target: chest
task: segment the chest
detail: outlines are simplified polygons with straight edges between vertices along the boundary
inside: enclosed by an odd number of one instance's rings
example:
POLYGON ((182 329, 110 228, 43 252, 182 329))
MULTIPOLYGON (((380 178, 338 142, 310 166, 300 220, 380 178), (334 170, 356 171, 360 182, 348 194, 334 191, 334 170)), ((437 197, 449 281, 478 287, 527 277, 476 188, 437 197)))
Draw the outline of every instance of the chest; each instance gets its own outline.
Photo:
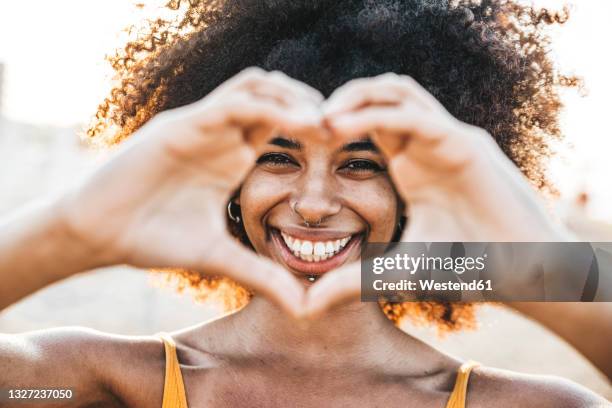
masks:
POLYGON ((414 384, 402 377, 376 376, 347 372, 302 372, 298 370, 291 372, 284 370, 255 370, 243 367, 239 370, 229 369, 218 369, 203 373, 185 373, 184 378, 190 408, 211 407, 297 407, 361 407, 444 408, 449 394, 443 391, 437 391, 428 387, 414 384))

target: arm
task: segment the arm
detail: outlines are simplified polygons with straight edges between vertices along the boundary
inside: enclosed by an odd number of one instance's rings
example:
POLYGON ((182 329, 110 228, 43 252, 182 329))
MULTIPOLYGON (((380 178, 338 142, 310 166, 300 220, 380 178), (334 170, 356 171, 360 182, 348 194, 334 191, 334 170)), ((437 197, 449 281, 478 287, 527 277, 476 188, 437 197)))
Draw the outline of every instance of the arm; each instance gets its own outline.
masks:
MULTIPOLYGON (((25 390, 48 389, 71 390, 73 399, 62 399, 54 402, 46 401, 41 405, 56 407, 75 407, 104 402, 106 406, 115 406, 114 397, 103 384, 107 375, 103 372, 113 365, 103 366, 97 365, 95 360, 101 358, 100 354, 103 350, 100 337, 90 330, 65 328, 13 335, 0 334, 0 388, 3 394, 0 398, 0 408, 23 405, 7 399, 6 390, 25 390)), ((106 362, 111 357, 106 355, 106 362)))
POLYGON ((237 242, 227 231, 224 216, 228 200, 252 167, 257 150, 278 132, 292 133, 320 125, 321 115, 316 105, 323 99, 317 91, 279 73, 270 73, 257 69, 248 69, 228 80, 202 100, 158 115, 131 136, 106 163, 81 184, 53 202, 27 210, 0 223, 0 309, 49 284, 79 272, 104 265, 127 264, 141 268, 181 268, 205 275, 225 276, 266 295, 287 311, 297 316, 303 287, 290 273, 271 261, 258 256, 237 242))
POLYGON ((1 221, 0 222, 0 310, 47 285, 82 271, 104 265, 102 258, 86 245, 84 241, 71 233, 62 216, 62 206, 60 200, 32 206, 1 221))
MULTIPOLYGON (((231 195, 252 167, 257 147, 278 131, 292 132, 319 125, 320 115, 313 105, 322 98, 315 91, 285 76, 252 69, 247 70, 226 82, 201 101, 159 115, 140 129, 101 167, 82 183, 55 200, 22 211, 0 222, 0 309, 51 283, 95 267, 117 264, 129 264, 140 268, 167 267, 184 268, 198 273, 225 276, 266 295, 286 310, 296 313, 303 291, 301 284, 280 266, 260 257, 241 245, 228 233, 224 218, 224 210, 231 195)), ((140 389, 146 389, 148 376, 134 375, 134 356, 143 350, 142 342, 137 342, 130 348, 83 330, 54 330, 14 335, 0 335, 0 388, 73 388, 80 406, 106 401, 105 406, 111 406, 113 395, 130 395, 125 386, 138 384, 140 389)), ((156 341, 152 346, 158 354, 162 349, 156 341)), ((13 405, 0 400, 0 408, 13 405)), ((72 401, 60 406, 73 406, 72 401)))
POLYGON ((605 374, 612 381, 612 352, 610 345, 612 338, 612 304, 603 302, 597 303, 575 303, 571 302, 563 303, 557 302, 553 303, 533 302, 513 302, 508 305, 528 317, 529 317, 546 327, 564 339, 573 346, 605 374))

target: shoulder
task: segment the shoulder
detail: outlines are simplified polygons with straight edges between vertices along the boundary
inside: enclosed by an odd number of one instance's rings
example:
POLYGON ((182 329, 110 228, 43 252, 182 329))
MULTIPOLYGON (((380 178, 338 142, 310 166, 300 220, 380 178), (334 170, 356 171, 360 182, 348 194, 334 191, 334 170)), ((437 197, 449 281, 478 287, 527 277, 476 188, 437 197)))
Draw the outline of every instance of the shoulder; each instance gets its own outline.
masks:
POLYGON ((518 406, 536 406, 542 408, 588 408, 611 407, 610 403, 590 390, 569 380, 554 376, 532 375, 485 367, 479 367, 474 369, 469 381, 468 398, 468 406, 476 407, 481 406, 513 407, 518 406))
POLYGON ((76 361, 80 362, 79 368, 85 369, 89 367, 88 363, 91 353, 102 337, 95 331, 82 328, 68 328, 51 329, 34 331, 17 334, 0 334, 0 361, 7 367, 11 367, 14 371, 20 368, 27 369, 31 367, 43 368, 47 366, 62 364, 58 367, 69 367, 76 361))
MULTIPOLYGON (((158 397, 152 388, 158 389, 160 405, 165 363, 164 350, 161 341, 153 337, 145 336, 120 336, 80 327, 67 327, 35 331, 12 335, 0 334, 0 366, 9 367, 0 380, 0 388, 21 387, 36 388, 40 386, 49 387, 70 388, 85 400, 118 399, 125 401, 126 397, 139 397, 134 390, 149 391, 150 397, 158 397)), ((135 401, 132 406, 149 406, 135 401)))

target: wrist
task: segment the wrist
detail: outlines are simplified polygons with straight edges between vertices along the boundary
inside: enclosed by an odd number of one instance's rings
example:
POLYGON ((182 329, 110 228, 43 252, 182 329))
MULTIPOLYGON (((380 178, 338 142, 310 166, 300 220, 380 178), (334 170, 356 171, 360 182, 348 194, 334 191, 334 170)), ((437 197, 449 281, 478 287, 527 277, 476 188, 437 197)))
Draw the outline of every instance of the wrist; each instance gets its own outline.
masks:
POLYGON ((73 197, 69 194, 59 198, 50 204, 50 211, 49 230, 56 237, 62 248, 65 248, 71 252, 70 261, 73 266, 75 273, 120 263, 109 249, 102 245, 96 244, 89 228, 81 228, 79 223, 75 221, 75 207, 72 203, 73 197))

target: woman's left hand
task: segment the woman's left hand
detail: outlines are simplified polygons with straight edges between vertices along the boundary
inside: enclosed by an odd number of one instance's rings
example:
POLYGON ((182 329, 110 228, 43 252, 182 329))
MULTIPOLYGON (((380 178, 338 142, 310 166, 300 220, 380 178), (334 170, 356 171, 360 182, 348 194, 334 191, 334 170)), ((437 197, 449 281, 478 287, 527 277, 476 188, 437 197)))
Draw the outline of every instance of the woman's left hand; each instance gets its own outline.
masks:
MULTIPOLYGON (((361 135, 369 135, 386 157, 390 174, 399 193, 406 204, 407 225, 401 240, 405 242, 485 242, 555 241, 566 240, 568 236, 561 227, 552 221, 526 178, 505 155, 486 131, 457 120, 430 94, 410 77, 388 74, 377 77, 353 80, 336 90, 326 102, 324 108, 327 124, 339 142, 361 135)), ((339 302, 360 296, 360 268, 357 264, 346 266, 323 277, 308 293, 307 307, 310 314, 316 314, 339 302)), ((521 277, 528 281, 530 276, 521 277)))

